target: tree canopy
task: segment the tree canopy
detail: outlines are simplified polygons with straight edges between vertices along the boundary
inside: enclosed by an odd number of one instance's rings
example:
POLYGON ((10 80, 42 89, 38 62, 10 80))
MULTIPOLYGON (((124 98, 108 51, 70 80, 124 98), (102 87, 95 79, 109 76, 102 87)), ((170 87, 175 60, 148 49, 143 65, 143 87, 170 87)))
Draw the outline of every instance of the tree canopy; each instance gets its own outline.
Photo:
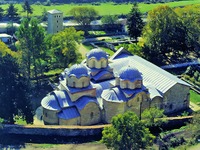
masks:
POLYGON ((158 7, 154 9, 148 13, 147 22, 146 26, 144 28, 142 37, 144 40, 145 46, 144 50, 144 54, 146 57, 148 59, 154 63, 160 65, 167 63, 173 63, 178 60, 181 56, 187 55, 189 53, 187 43, 187 32, 182 22, 174 11, 173 9, 168 6, 163 5, 158 7), (154 57, 157 56, 159 57, 154 57))
POLYGON ((22 4, 23 11, 27 13, 27 17, 28 19, 28 15, 33 13, 33 10, 28 1, 29 0, 25 0, 23 6, 22 4))
POLYGON ((199 7, 200 5, 190 5, 180 8, 176 8, 175 11, 179 18, 181 20, 184 27, 184 30, 186 30, 186 33, 187 47, 190 51, 196 53, 198 58, 200 54, 199 48, 200 49, 200 15, 199 7))
POLYGON ((103 134, 101 142, 102 141, 107 147, 108 148, 112 148, 116 150, 129 150, 133 149, 134 150, 138 150, 142 148, 146 148, 151 145, 152 145, 154 137, 141 121, 139 119, 135 113, 131 112, 125 112, 127 113, 116 115, 118 116, 113 117, 111 121, 112 125, 113 126, 107 127, 105 127, 102 133, 103 134))
POLYGON ((142 119, 147 126, 159 126, 165 121, 162 119, 161 118, 165 117, 164 112, 164 110, 153 107, 152 107, 148 109, 145 109, 142 114, 142 119))
POLYGON ((28 90, 29 89, 20 73, 16 58, 14 57, 16 52, 12 52, 4 43, 0 41, 0 87, 1 85, 0 92, 0 101, 1 105, 0 114, 0 118, 3 118, 5 122, 10 123, 14 123, 14 117, 15 115, 19 115, 23 117, 30 124, 33 120, 33 116, 30 104, 28 90))
POLYGON ((1 6, 0 9, 0 19, 1 21, 4 15, 4 10, 1 6))
POLYGON ((53 58, 57 61, 55 62, 59 62, 60 66, 57 67, 65 68, 68 67, 69 64, 72 63, 76 62, 78 58, 77 45, 83 37, 82 38, 83 32, 81 31, 76 31, 75 28, 71 27, 72 28, 67 28, 60 32, 53 35, 51 39, 51 44, 50 48, 55 57, 53 58))
POLYGON ((8 8, 6 14, 12 21, 14 18, 18 17, 18 15, 19 15, 17 11, 18 11, 18 9, 14 7, 15 6, 11 3, 8 8))
POLYGON ((44 43, 45 33, 43 27, 39 25, 37 19, 33 18, 30 21, 26 18, 25 18, 20 25, 16 34, 19 40, 20 48, 19 46, 22 55, 21 62, 21 68, 23 68, 24 76, 28 79, 34 78, 37 79, 38 75, 38 74, 42 74, 43 71, 42 62, 41 62, 44 56, 45 58, 44 43))
POLYGON ((135 3, 132 8, 130 13, 128 15, 127 21, 128 29, 128 33, 130 36, 130 37, 135 39, 137 43, 138 40, 136 39, 141 35, 143 27, 144 27, 144 23, 142 19, 142 15, 140 11, 139 10, 137 3, 135 3))
POLYGON ((116 15, 106 15, 101 18, 101 22, 104 24, 115 24, 117 22, 118 16, 116 15))
POLYGON ((88 25, 92 22, 91 21, 95 20, 98 15, 98 13, 94 8, 90 7, 75 7, 71 9, 69 13, 73 16, 76 21, 81 25, 88 25))

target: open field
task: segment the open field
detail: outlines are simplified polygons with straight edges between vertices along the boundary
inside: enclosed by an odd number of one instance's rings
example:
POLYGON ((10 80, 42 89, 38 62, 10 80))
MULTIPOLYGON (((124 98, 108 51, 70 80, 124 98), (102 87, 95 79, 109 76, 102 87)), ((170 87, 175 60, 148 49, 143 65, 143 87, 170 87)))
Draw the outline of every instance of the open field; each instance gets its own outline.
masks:
POLYGON ((193 103, 197 104, 200 103, 200 95, 192 90, 190 90, 190 99, 193 103))
MULTIPOLYGON (((31 5, 33 9, 33 16, 40 16, 42 13, 44 9, 49 10, 55 9, 59 10, 63 12, 64 16, 69 16, 69 10, 75 7, 85 6, 89 7, 93 7, 98 11, 100 16, 107 15, 117 15, 126 14, 130 12, 132 5, 133 4, 127 4, 113 5, 113 3, 102 3, 101 5, 97 6, 96 6, 89 4, 84 4, 80 5, 76 4, 71 4, 53 5, 49 6, 37 5, 31 5)), ((139 3, 139 7, 142 13, 147 12, 160 5, 170 5, 168 6, 173 7, 184 6, 194 4, 200 4, 200 0, 189 0, 185 1, 181 1, 165 3, 164 4, 162 3, 151 4, 139 3)), ((22 8, 21 4, 16 4, 15 7, 17 7, 19 12, 21 16, 25 16, 26 14, 22 12, 22 8)), ((2 5, 0 6, 4 9, 6 9, 8 8, 8 4, 6 5, 2 5)))

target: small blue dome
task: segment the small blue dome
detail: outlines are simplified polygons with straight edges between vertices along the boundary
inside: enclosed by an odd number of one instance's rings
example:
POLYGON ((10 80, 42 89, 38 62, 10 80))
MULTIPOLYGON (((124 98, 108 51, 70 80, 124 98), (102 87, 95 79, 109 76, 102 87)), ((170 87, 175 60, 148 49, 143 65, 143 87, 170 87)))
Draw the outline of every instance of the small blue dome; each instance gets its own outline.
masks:
POLYGON ((88 70, 87 69, 84 65, 80 64, 76 64, 72 66, 71 66, 68 71, 67 73, 68 77, 73 76, 77 77, 78 78, 79 78, 83 76, 90 76, 88 74, 88 70))
POLYGON ((42 99, 41 104, 44 108, 57 111, 61 109, 59 106, 59 105, 56 99, 55 95, 48 95, 42 99))
POLYGON ((128 80, 132 82, 134 82, 136 80, 142 80, 142 78, 141 74, 136 68, 128 66, 121 68, 118 74, 118 77, 123 80, 128 80))
POLYGON ((91 50, 89 50, 91 51, 86 54, 87 59, 94 58, 97 60, 100 60, 102 58, 106 58, 107 60, 108 56, 107 53, 101 49, 100 48, 96 48, 91 50))

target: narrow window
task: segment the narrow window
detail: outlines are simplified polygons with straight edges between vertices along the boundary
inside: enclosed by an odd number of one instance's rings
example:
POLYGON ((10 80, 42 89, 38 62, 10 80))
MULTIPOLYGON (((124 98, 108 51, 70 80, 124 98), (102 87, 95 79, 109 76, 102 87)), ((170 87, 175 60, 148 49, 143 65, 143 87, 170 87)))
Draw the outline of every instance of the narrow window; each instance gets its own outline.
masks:
POLYGON ((94 115, 93 111, 92 113, 91 111, 90 118, 93 119, 94 115))
POLYGON ((82 82, 82 87, 84 87, 84 82, 82 82))
POLYGON ((75 87, 75 82, 73 82, 73 87, 75 87))

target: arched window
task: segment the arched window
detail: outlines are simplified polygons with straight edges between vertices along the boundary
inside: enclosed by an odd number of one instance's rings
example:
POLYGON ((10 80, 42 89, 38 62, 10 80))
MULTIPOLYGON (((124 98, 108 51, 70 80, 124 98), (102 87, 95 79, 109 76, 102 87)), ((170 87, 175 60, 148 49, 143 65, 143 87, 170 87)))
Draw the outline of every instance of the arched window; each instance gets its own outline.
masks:
POLYGON ((76 85, 75 81, 74 83, 73 81, 73 87, 77 86, 76 85))

